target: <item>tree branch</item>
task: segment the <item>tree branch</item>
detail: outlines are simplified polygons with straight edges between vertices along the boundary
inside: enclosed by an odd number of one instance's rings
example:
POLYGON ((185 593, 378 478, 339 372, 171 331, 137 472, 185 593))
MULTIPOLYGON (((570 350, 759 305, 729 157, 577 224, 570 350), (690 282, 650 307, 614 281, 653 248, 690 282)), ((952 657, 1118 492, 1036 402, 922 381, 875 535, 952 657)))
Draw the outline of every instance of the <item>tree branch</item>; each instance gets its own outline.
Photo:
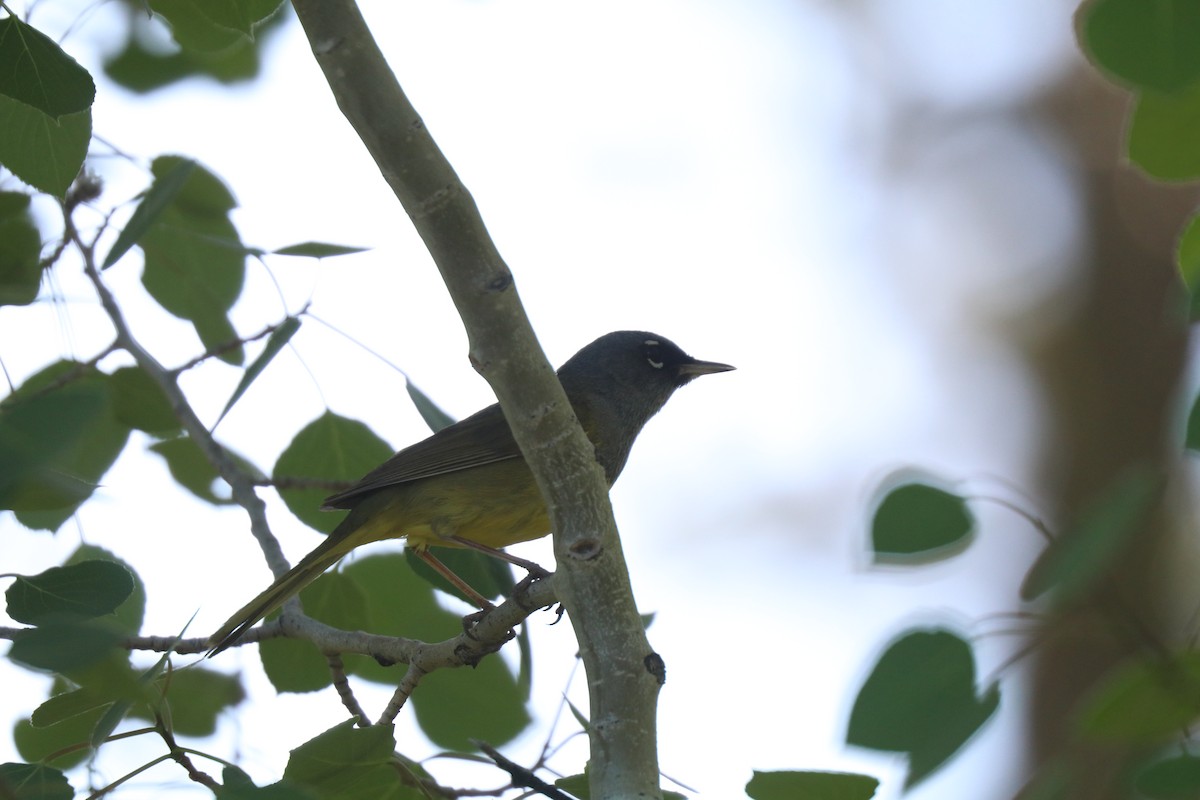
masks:
POLYGON ((652 653, 636 609, 601 468, 525 316, 512 275, 489 236, 474 201, 437 146, 393 75, 353 0, 294 0, 293 6, 339 106, 367 148, 429 250, 465 325, 473 365, 491 384, 547 504, 552 523, 558 568, 556 587, 573 623, 588 676, 591 702, 591 787, 594 797, 659 797, 655 713, 659 682, 644 666, 652 653))

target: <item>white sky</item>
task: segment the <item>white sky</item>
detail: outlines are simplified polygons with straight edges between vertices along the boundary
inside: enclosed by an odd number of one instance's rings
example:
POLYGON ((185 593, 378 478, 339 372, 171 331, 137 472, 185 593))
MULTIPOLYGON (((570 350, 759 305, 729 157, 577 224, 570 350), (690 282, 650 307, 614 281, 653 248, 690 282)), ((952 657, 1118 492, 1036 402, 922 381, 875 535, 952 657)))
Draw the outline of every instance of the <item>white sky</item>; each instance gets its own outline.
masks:
MULTIPOLYGON (((899 797, 902 764, 841 746, 852 697, 887 640, 912 624, 948 622, 973 635, 999 629, 981 617, 1017 608, 1016 587, 1038 541, 1033 531, 993 505, 975 504, 983 533, 966 553, 944 564, 901 572, 869 569, 864 546, 872 490, 893 468, 916 463, 984 494, 1006 493, 988 474, 1021 483, 1037 457, 1037 399, 1004 335, 1017 321, 1042 312, 1064 283, 1079 214, 1052 140, 1002 115, 1073 61, 1069 3, 1040 0, 819 2, 629 2, 592 6, 543 0, 366 2, 367 19, 418 110, 478 201, 552 362, 559 363, 602 332, 644 327, 671 338, 697 357, 734 363, 739 370, 689 385, 646 429, 613 496, 640 607, 658 614, 650 635, 670 674, 660 702, 661 767, 708 798, 738 797, 754 769, 862 770, 886 779, 879 798, 899 797), (980 124, 950 128, 945 121, 970 110, 980 124)), ((235 91, 199 80, 143 99, 102 83, 94 112, 96 133, 142 159, 170 151, 196 157, 228 182, 242 205, 234 217, 247 244, 270 248, 312 239, 372 247, 369 253, 316 264, 289 258, 270 262, 294 312, 311 296, 313 312, 387 356, 456 417, 493 399, 466 362, 466 338, 426 253, 334 104, 294 19, 269 47, 265 75, 235 91)), ((36 572, 55 564, 84 537, 131 560, 149 586, 146 633, 171 634, 199 608, 193 631, 209 631, 270 579, 240 513, 191 505, 136 437, 99 495, 53 539, 0 518, 7 571, 36 572)), ((268 469, 294 432, 328 407, 367 422, 398 448, 427 433, 394 372, 311 321, 292 341, 316 383, 292 352, 283 353, 217 430, 223 440, 268 469)), ((240 754, 259 783, 278 778, 288 750, 343 718, 335 696, 275 696, 249 647, 214 664, 245 669, 255 704, 226 719, 212 751, 240 754)), ((108 334, 87 286, 64 264, 58 278, 71 305, 0 310, 0 356, 17 379, 65 352, 86 357, 108 334)), ((998 715, 956 761, 912 794, 921 800, 1010 797, 1019 774, 1020 699, 1008 694, 998 715)), ((573 662, 571 631, 534 617, 536 728, 505 753, 518 762, 533 760, 573 662)), ((198 352, 193 333, 144 302, 136 253, 108 273, 137 330, 168 365, 198 352)), ((233 314, 240 331, 251 333, 283 315, 274 287, 259 264, 249 263, 247 293, 233 314)), ((186 386, 206 420, 214 420, 240 375, 217 364, 190 374, 186 386)), ((64 44, 99 78, 98 52, 117 6, 103 6, 64 44)), ((45 691, 45 679, 7 671, 3 720, 29 713, 45 691)), ((274 503, 271 519, 290 557, 301 557, 319 538, 274 503)), ((109 204, 134 196, 147 177, 124 164, 105 163, 109 204)), ((205 796, 167 765, 123 791, 127 797, 158 796, 163 782, 205 796)), ((989 676, 1018 646, 1011 636, 979 640, 980 672, 989 676)), ((415 757, 435 752, 406 718, 398 728, 399 749, 415 757)), ((32 22, 52 32, 76 7, 39 5, 32 22)), ((568 772, 582 767, 582 740, 555 765, 568 772)), ((145 754, 100 763, 110 780, 145 754)), ((550 564, 548 540, 518 551, 550 564)), ((367 688, 365 704, 376 715, 388 693, 367 688)), ((6 733, 0 733, 0 760, 18 760, 6 733)), ((434 762, 436 775, 455 783, 448 765, 434 762)), ((586 709, 581 676, 570 693, 586 709)))

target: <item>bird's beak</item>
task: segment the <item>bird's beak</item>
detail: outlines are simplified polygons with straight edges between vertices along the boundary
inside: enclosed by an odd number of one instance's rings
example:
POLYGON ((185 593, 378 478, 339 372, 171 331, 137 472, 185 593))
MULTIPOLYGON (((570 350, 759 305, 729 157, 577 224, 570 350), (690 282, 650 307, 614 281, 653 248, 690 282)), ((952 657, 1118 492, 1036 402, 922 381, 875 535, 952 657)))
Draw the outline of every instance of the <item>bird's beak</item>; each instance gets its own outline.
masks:
POLYGON ((679 367, 679 372, 681 376, 693 377, 735 370, 733 366, 722 363, 696 360, 692 360, 691 362, 683 364, 679 367))

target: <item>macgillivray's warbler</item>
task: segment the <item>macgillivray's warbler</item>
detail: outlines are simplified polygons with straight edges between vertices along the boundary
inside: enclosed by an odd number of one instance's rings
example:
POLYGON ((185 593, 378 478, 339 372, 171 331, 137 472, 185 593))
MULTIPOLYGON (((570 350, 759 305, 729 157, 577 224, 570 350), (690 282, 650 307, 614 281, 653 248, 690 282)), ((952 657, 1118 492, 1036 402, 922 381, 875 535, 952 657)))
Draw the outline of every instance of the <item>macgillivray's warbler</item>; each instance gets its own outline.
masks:
MULTIPOLYGON (((490 603, 427 551, 430 546, 475 548, 544 574, 538 565, 503 553, 499 548, 545 536, 551 531, 545 503, 498 404, 494 404, 397 453, 351 487, 324 500, 323 509, 349 509, 350 513, 318 547, 241 609, 210 637, 212 656, 233 644, 251 627, 359 545, 391 538, 405 538, 414 551, 484 609, 490 603)), ((662 408, 675 390, 699 376, 735 369, 725 364, 694 359, 669 340, 645 331, 622 331, 606 334, 580 350, 560 368, 557 374, 611 487, 624 467, 634 441, 647 421, 662 408)))

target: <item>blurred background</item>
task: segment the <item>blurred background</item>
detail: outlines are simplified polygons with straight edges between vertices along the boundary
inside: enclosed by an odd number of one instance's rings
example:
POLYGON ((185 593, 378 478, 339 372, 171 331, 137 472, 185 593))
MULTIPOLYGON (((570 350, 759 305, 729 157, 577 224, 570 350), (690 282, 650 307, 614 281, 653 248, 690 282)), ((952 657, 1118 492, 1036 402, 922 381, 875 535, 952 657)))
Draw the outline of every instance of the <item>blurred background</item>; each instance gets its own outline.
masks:
MULTIPOLYGON (((843 745, 852 699, 885 644, 909 626, 949 625, 974 641, 981 687, 1001 679, 1001 708, 953 762, 911 792, 922 800, 1011 797, 1056 750, 1080 686, 1121 655, 1121 645, 1076 616, 1069 645, 1050 627, 1027 657, 1030 629, 1006 615, 1023 610, 1017 587, 1043 542, 1035 528, 996 497, 1056 525, 1135 458, 1160 456, 1181 434, 1186 399, 1185 330, 1171 317, 1172 247, 1196 193, 1147 181, 1119 158, 1127 99, 1085 64, 1074 38, 1071 0, 768 0, 577 4, 532 0, 366 1, 362 9, 407 93, 477 201, 554 364, 609 329, 642 328, 671 338, 693 355, 739 367, 685 388, 642 435, 612 495, 640 608, 657 615, 649 636, 669 668, 660 706, 661 768, 703 797, 739 797, 753 769, 857 770, 882 777, 881 799, 901 796, 905 762, 843 745), (896 470, 914 468, 974 499, 975 539, 961 555, 923 567, 873 567, 866 538, 877 491, 896 470)), ((226 180, 241 205, 233 216, 246 244, 270 249, 313 239, 372 248, 340 259, 255 261, 233 320, 247 335, 312 301, 307 324, 217 429, 220 439, 267 470, 298 428, 328 409, 365 421, 399 449, 427 433, 389 359, 453 416, 463 417, 494 399, 466 361, 466 337, 426 252, 332 99, 291 11, 265 34, 261 75, 229 86, 205 78, 142 94, 104 82, 102 63, 120 51, 131 22, 156 47, 170 48, 162 28, 126 5, 64 2, 18 6, 102 81, 93 120, 102 145, 133 157, 95 159, 108 205, 130 200, 149 183, 145 163, 164 152, 192 156, 226 180)), ((6 572, 34 572, 56 564, 82 540, 104 545, 132 563, 148 585, 147 633, 171 635, 196 611, 192 632, 211 630, 270 579, 241 513, 194 504, 134 442, 91 503, 53 538, 0 517, 6 572)), ((274 695, 249 647, 213 663, 246 672, 252 707, 224 722, 210 750, 237 757, 259 783, 277 778, 289 749, 343 718, 336 699, 274 695)), ((0 311, 0 355, 14 383, 62 353, 86 358, 110 340, 90 287, 64 263, 45 302, 0 311)), ((1165 514, 1123 579, 1156 626, 1177 631, 1196 605, 1192 555, 1165 514)), ((504 751, 519 763, 535 759, 563 693, 587 707, 570 629, 533 617, 535 730, 504 751)), ((181 364, 201 351, 192 328, 145 301, 136 255, 106 273, 139 334, 165 364, 181 364)), ((215 363, 189 373, 183 386, 211 424, 241 375, 215 363)), ((22 672, 6 676, 5 719, 29 714, 48 682, 22 672)), ((272 498, 271 522, 293 560, 320 540, 272 498)), ((205 793, 166 767, 122 789, 126 797, 205 793)), ((430 768, 447 783, 491 785, 497 776, 435 761, 430 768)), ((437 752, 402 714, 398 746, 411 757, 437 752)), ((561 756, 564 772, 579 771, 586 747, 578 737, 561 756)), ((547 540, 519 547, 518 554, 552 564, 547 540)), ((364 703, 377 710, 390 694, 372 686, 364 703)), ((17 760, 6 732, 0 732, 0 760, 17 760)))

